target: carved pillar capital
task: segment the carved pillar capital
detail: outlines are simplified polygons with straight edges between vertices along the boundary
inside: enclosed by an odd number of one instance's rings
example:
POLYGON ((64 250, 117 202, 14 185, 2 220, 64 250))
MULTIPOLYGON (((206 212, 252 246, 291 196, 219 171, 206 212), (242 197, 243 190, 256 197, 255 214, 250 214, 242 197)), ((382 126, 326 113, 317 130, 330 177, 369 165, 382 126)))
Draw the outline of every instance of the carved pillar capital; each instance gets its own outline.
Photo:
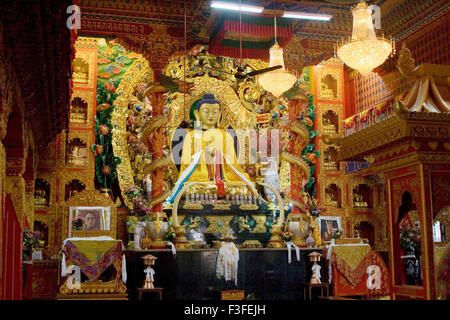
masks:
POLYGON ((6 176, 21 176, 25 171, 25 160, 22 158, 20 158, 6 157, 6 176))
POLYGON ((21 175, 6 175, 5 184, 5 192, 9 194, 13 204, 16 215, 22 230, 23 230, 24 226, 25 197, 25 181, 21 175))

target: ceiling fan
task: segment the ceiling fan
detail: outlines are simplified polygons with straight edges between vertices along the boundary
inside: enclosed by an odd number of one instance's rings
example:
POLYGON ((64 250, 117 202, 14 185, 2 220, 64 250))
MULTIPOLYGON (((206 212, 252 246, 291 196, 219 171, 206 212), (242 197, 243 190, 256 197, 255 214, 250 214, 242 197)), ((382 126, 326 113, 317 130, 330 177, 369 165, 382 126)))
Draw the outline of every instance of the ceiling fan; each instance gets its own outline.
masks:
POLYGON ((237 70, 237 72, 233 74, 233 73, 226 71, 204 66, 203 68, 210 70, 216 71, 232 75, 238 80, 243 80, 247 78, 247 77, 251 77, 268 72, 282 68, 282 66, 280 65, 275 66, 267 68, 256 70, 250 72, 244 73, 245 70, 241 63, 240 65, 239 63, 237 70))
MULTIPOLYGON (((240 63, 238 63, 237 70, 235 73, 207 66, 201 65, 200 67, 207 70, 214 71, 227 74, 234 76, 237 81, 236 86, 238 86, 240 81, 242 81, 249 77, 251 77, 282 68, 282 66, 278 65, 249 72, 245 72, 245 69, 243 65, 242 48, 242 20, 241 11, 239 11, 239 32, 240 36, 239 40, 240 48, 240 63)), ((159 80, 161 84, 168 88, 170 92, 176 92, 182 88, 186 90, 187 89, 185 81, 179 81, 161 73, 159 76, 159 80)), ((242 1, 240 0, 240 5, 242 1)))
MULTIPOLYGON (((243 63, 242 50, 242 21, 241 10, 239 10, 239 35, 240 35, 239 39, 240 61, 239 61, 236 73, 232 73, 224 70, 220 70, 215 68, 203 66, 201 66, 205 69, 225 73, 234 76, 237 81, 237 86, 240 81, 247 79, 245 78, 252 77, 258 75, 275 70, 282 68, 282 66, 278 65, 262 69, 252 71, 246 73, 243 63)), ((241 0, 240 0, 239 5, 241 5, 241 0)))

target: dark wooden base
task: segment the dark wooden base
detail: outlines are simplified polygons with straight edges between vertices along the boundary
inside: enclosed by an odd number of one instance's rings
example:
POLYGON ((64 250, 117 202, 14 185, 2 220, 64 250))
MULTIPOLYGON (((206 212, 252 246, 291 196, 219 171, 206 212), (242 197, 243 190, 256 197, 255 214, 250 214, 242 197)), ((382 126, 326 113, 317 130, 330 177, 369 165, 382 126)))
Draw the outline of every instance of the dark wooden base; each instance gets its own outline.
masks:
POLYGON ((117 293, 115 294, 58 294, 56 299, 59 300, 128 300, 128 294, 126 293, 121 294, 117 293))
POLYGON ((142 297, 143 293, 156 293, 157 295, 157 300, 161 300, 163 299, 162 296, 163 288, 153 288, 149 289, 143 288, 138 288, 138 294, 137 298, 138 300, 142 300, 142 297))

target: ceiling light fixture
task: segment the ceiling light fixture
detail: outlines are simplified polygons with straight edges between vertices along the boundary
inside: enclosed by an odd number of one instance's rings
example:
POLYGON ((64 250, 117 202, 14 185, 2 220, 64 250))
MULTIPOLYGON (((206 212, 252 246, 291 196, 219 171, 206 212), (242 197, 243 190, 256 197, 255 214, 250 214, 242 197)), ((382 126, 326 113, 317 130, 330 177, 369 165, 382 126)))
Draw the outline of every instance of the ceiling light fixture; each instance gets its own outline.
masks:
POLYGON ((248 12, 255 13, 261 13, 264 9, 264 7, 259 6, 247 5, 229 2, 219 1, 212 1, 211 4, 211 8, 224 9, 238 11, 248 12))
POLYGON ((276 27, 277 29, 276 21, 276 17, 274 17, 274 32, 275 44, 269 50, 270 54, 270 58, 269 67, 280 66, 282 67, 276 70, 265 73, 258 78, 258 82, 265 90, 270 92, 276 97, 281 96, 284 92, 288 90, 294 85, 297 80, 296 76, 293 75, 286 71, 285 68, 283 56, 283 49, 278 45, 277 40, 276 27))
POLYGON ((332 19, 333 17, 332 15, 324 14, 320 14, 301 12, 295 12, 285 11, 282 17, 286 18, 303 19, 311 20, 328 21, 332 19))
POLYGON ((359 71, 363 75, 367 75, 375 68, 384 63, 389 56, 395 54, 395 43, 393 39, 388 40, 383 37, 377 37, 375 33, 370 10, 365 2, 361 1, 352 11, 353 15, 353 31, 351 39, 339 41, 336 48, 338 57, 348 66, 359 71))

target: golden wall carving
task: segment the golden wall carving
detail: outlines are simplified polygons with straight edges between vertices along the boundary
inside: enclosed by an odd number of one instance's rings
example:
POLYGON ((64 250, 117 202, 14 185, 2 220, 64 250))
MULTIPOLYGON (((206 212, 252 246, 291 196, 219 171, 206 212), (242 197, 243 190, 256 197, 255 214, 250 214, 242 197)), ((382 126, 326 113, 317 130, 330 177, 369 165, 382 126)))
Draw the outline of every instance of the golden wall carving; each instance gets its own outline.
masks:
MULTIPOLYGON (((45 181, 45 182, 49 184, 50 190, 49 202, 48 207, 50 207, 56 204, 56 186, 57 188, 56 179, 56 173, 52 172, 48 172, 38 171, 37 175, 36 176, 36 180, 41 179, 45 181)), ((36 208, 39 209, 40 207, 36 208)))
POLYGON ((64 202, 65 196, 65 187, 70 181, 75 180, 79 180, 85 185, 86 189, 91 189, 89 190, 95 189, 95 182, 94 177, 96 172, 93 170, 73 171, 65 170, 58 173, 59 179, 59 201, 60 203, 64 202))
POLYGON ((346 205, 346 195, 345 193, 347 184, 349 179, 346 178, 341 176, 328 176, 324 174, 319 174, 318 179, 320 183, 320 192, 321 198, 320 200, 323 205, 327 207, 333 208, 333 210, 338 209, 340 209, 328 204, 328 202, 326 198, 326 191, 325 193, 326 188, 332 184, 334 184, 340 189, 341 195, 341 208, 344 208, 346 205))
POLYGON ((71 113, 72 111, 72 103, 75 98, 79 98, 83 100, 87 105, 87 117, 86 122, 70 121, 70 126, 73 127, 82 127, 91 128, 93 127, 94 101, 94 93, 93 91, 83 90, 73 89, 73 92, 71 98, 71 113))
POLYGON ((418 138, 422 139, 426 138, 445 141, 450 140, 450 114, 434 113, 409 113, 403 116, 395 115, 389 118, 343 138, 341 142, 341 151, 339 159, 343 160, 347 160, 359 158, 375 149, 395 142, 405 138, 418 138))
POLYGON ((46 224, 48 228, 48 250, 47 252, 49 256, 53 256, 57 254, 60 248, 55 245, 55 236, 58 240, 58 235, 56 234, 57 230, 56 231, 55 225, 58 220, 57 209, 55 204, 51 209, 35 213, 34 217, 34 221, 38 221, 46 224))
POLYGON ((73 66, 75 67, 74 74, 74 86, 77 87, 94 88, 95 79, 94 70, 96 67, 96 58, 97 54, 96 51, 88 50, 81 48, 76 47, 75 54, 75 59, 82 59, 88 66, 88 78, 84 81, 79 81, 76 76, 77 70, 76 70, 78 66, 73 66))
POLYGON ((44 151, 40 154, 38 167, 41 168, 48 168, 53 170, 57 167, 58 159, 57 161, 57 156, 56 139, 54 140, 48 144, 44 151))
POLYGON ((331 168, 330 164, 332 162, 328 162, 326 166, 325 157, 325 152, 331 148, 333 148, 337 150, 337 154, 339 157, 340 150, 339 146, 332 144, 333 145, 328 145, 321 140, 320 140, 318 144, 319 144, 320 158, 319 156, 320 161, 320 165, 321 171, 329 173, 345 173, 345 167, 344 163, 339 163, 339 162, 336 157, 335 163, 336 165, 336 169, 331 168))
POLYGON ((323 66, 320 65, 315 67, 315 69, 317 80, 317 99, 322 100, 341 101, 343 100, 342 91, 342 68, 335 68, 323 66), (324 81, 327 76, 331 76, 333 80, 337 81, 336 84, 335 96, 330 96, 328 90, 332 90, 329 87, 328 89, 322 85, 322 81, 324 81))
POLYGON ((317 103, 318 126, 318 129, 321 135, 325 134, 324 132, 323 115, 329 110, 333 111, 338 117, 338 126, 339 124, 338 132, 334 134, 340 135, 344 135, 343 116, 343 110, 344 106, 342 104, 334 103, 317 103))
MULTIPOLYGON (((111 122, 114 128, 112 130, 112 144, 114 155, 122 159, 121 163, 116 167, 119 184, 121 191, 125 189, 125 187, 135 185, 133 171, 128 150, 127 134, 126 125, 128 102, 133 96, 134 90, 137 85, 142 82, 150 82, 153 78, 153 72, 149 65, 149 63, 145 58, 141 57, 131 66, 124 76, 116 91, 121 92, 114 102, 115 109, 112 113, 111 122)), ((128 206, 132 205, 126 197, 124 197, 125 204, 128 206)))
POLYGON ((5 183, 5 193, 8 193, 10 195, 17 217, 22 231, 24 227, 24 221, 25 197, 25 181, 22 176, 18 175, 13 176, 6 176, 5 183))
POLYGON ((33 229, 34 223, 34 217, 35 213, 34 209, 34 193, 25 193, 24 207, 25 213, 26 216, 31 229, 33 229))
MULTIPOLYGON (((375 183, 373 181, 365 179, 361 177, 355 177, 355 176, 349 181, 348 185, 349 191, 349 197, 347 200, 349 204, 350 207, 354 208, 353 203, 354 195, 355 197, 354 191, 355 187, 362 184, 366 185, 370 188, 372 195, 372 206, 373 208, 377 207, 378 203, 377 204, 378 194, 377 187, 375 183)), ((360 210, 365 208, 356 208, 358 211, 360 210)), ((366 208, 369 209, 371 208, 366 208)))
POLYGON ((60 163, 60 167, 65 168, 75 168, 95 170, 95 160, 94 153, 90 152, 90 148, 93 143, 94 135, 92 131, 73 130, 69 131, 68 142, 75 138, 79 139, 86 144, 86 155, 87 165, 76 165, 72 163, 66 163, 66 143, 65 145, 66 138, 66 134, 64 130, 61 134, 61 143, 60 150, 61 150, 59 162, 60 163))

